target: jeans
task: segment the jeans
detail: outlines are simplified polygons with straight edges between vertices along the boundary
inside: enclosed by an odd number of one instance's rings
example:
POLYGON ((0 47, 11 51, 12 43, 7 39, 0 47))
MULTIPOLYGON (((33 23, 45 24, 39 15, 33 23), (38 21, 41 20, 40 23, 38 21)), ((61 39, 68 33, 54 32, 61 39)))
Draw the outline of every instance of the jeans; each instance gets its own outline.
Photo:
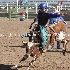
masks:
POLYGON ((60 47, 60 42, 57 41, 57 49, 61 48, 60 47))
POLYGON ((46 31, 47 27, 43 26, 40 25, 40 36, 42 40, 41 43, 42 47, 45 47, 48 41, 48 35, 46 31))

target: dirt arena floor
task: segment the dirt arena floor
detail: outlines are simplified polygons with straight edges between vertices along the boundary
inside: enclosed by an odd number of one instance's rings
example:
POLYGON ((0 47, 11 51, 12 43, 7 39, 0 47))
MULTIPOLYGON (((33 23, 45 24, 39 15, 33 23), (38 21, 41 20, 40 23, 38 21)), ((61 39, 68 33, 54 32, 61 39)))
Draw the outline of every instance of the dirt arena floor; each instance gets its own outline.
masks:
MULTIPOLYGON (((2 21, 4 20, 0 21, 0 70, 14 70, 10 68, 12 67, 12 66, 17 64, 20 59, 22 58, 25 53, 25 48, 21 45, 23 45, 22 42, 24 40, 27 41, 28 39, 29 38, 24 38, 22 39, 20 36, 20 34, 29 32, 30 30, 29 31, 29 26, 33 21, 34 20, 29 20, 21 21, 17 20, 11 21, 2 21)), ((42 56, 41 55, 35 63, 34 63, 33 67, 30 68, 30 70, 70 70, 70 53, 66 53, 66 56, 63 56, 62 52, 48 52, 44 53, 42 56)), ((19 66, 17 70, 27 70, 28 63, 31 61, 31 57, 29 58, 24 62, 22 62, 19 66)), ((68 24, 68 35, 70 32, 70 26, 69 28, 70 24, 70 21, 66 21, 68 24)), ((70 52, 70 46, 68 46, 67 50, 69 50, 70 52)))

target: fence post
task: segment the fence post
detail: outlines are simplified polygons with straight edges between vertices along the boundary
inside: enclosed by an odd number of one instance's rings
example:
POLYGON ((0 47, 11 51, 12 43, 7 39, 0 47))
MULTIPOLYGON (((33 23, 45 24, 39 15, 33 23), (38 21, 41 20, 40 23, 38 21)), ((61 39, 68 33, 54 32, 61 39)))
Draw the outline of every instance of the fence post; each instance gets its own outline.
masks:
POLYGON ((57 9, 57 11, 61 12, 60 11, 60 6, 58 4, 57 9))
POLYGON ((9 13, 9 20, 11 20, 11 7, 9 5, 8 15, 9 13))
POLYGON ((35 4, 36 8, 36 15, 37 13, 37 3, 35 4))
POLYGON ((17 14, 18 12, 18 0, 17 1, 17 14))
POLYGON ((66 9, 66 4, 65 6, 65 11, 66 9))
POLYGON ((8 12, 8 2, 7 4, 7 14, 8 12))
POLYGON ((28 5, 26 8, 27 20, 28 18, 28 5))
POLYGON ((63 9, 61 4, 61 11, 63 9))

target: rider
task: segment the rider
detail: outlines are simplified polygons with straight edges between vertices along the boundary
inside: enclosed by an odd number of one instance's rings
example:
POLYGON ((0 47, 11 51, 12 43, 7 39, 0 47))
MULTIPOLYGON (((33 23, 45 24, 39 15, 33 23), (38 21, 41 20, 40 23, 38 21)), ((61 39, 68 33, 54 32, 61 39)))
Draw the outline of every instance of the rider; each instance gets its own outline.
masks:
POLYGON ((48 19, 53 18, 61 17, 60 16, 60 14, 49 12, 46 10, 48 9, 47 4, 43 3, 41 3, 38 7, 39 10, 38 13, 37 17, 38 21, 37 20, 38 24, 38 25, 40 29, 40 33, 41 31, 40 36, 42 41, 41 42, 41 46, 44 47, 45 47, 48 41, 48 36, 47 31, 46 33, 48 19))
MULTIPOLYGON (((60 17, 54 18, 50 18, 49 22, 49 26, 53 29, 53 28, 55 25, 55 24, 60 22, 65 23, 65 28, 67 23, 65 22, 63 17, 61 15, 60 17)), ((60 49, 60 43, 61 42, 57 41, 57 49, 60 49)), ((51 48, 55 47, 54 46, 54 45, 53 43, 51 48)), ((55 12, 59 13, 61 12, 57 11, 55 12)))
MULTIPOLYGON (((46 29, 47 29, 47 25, 48 19, 53 18, 61 17, 60 16, 60 14, 49 12, 47 10, 48 8, 46 3, 41 3, 38 7, 39 10, 38 13, 36 22, 34 21, 36 23, 38 23, 38 25, 40 32, 40 36, 41 42, 40 43, 42 48, 44 48, 46 45, 48 41, 48 35, 46 29)), ((20 36, 23 37, 23 34, 20 36)), ((33 23, 30 25, 32 26, 33 23)))

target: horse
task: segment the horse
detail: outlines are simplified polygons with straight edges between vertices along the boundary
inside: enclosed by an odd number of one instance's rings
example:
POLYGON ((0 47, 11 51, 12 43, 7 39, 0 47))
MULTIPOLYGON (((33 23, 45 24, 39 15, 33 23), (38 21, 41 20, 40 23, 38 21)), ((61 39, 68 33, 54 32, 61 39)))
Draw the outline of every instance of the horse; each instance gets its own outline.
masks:
POLYGON ((63 30, 63 24, 59 23, 59 24, 55 24, 54 30, 53 30, 49 27, 49 30, 47 30, 47 32, 50 32, 51 35, 50 36, 48 36, 48 43, 46 44, 46 47, 44 48, 41 47, 41 45, 40 45, 40 38, 39 38, 39 33, 40 33, 40 31, 35 31, 35 28, 36 28, 37 24, 35 24, 35 27, 32 29, 32 31, 30 31, 30 33, 24 34, 22 35, 23 37, 29 37, 29 41, 28 42, 23 41, 23 44, 25 46, 26 52, 25 55, 23 56, 23 58, 21 58, 21 60, 15 65, 15 68, 18 68, 18 66, 22 61, 25 61, 29 56, 33 57, 32 61, 30 62, 28 67, 27 70, 29 70, 29 69, 32 65, 37 59, 41 55, 46 52, 49 45, 52 45, 54 43, 54 40, 57 39, 55 38, 55 32, 60 33, 60 31, 62 31, 63 30), (60 28, 58 28, 60 26, 60 28), (46 49, 46 51, 44 51, 46 49), (54 31, 56 31, 54 32, 54 31))
POLYGON ((30 30, 30 33, 23 34, 21 35, 22 39, 24 37, 29 37, 29 41, 27 42, 24 41, 22 42, 25 47, 26 51, 25 55, 24 55, 22 59, 21 57, 21 60, 13 67, 11 68, 14 69, 18 68, 18 66, 21 62, 26 60, 29 56, 33 57, 32 61, 30 62, 28 67, 27 70, 29 70, 29 69, 32 65, 37 59, 41 54, 42 56, 42 53, 46 53, 42 50, 44 50, 41 45, 40 43, 41 39, 39 37, 40 31, 38 31, 34 30, 38 28, 36 28, 37 26, 37 24, 35 24, 34 28, 33 28, 31 32, 30 30))

